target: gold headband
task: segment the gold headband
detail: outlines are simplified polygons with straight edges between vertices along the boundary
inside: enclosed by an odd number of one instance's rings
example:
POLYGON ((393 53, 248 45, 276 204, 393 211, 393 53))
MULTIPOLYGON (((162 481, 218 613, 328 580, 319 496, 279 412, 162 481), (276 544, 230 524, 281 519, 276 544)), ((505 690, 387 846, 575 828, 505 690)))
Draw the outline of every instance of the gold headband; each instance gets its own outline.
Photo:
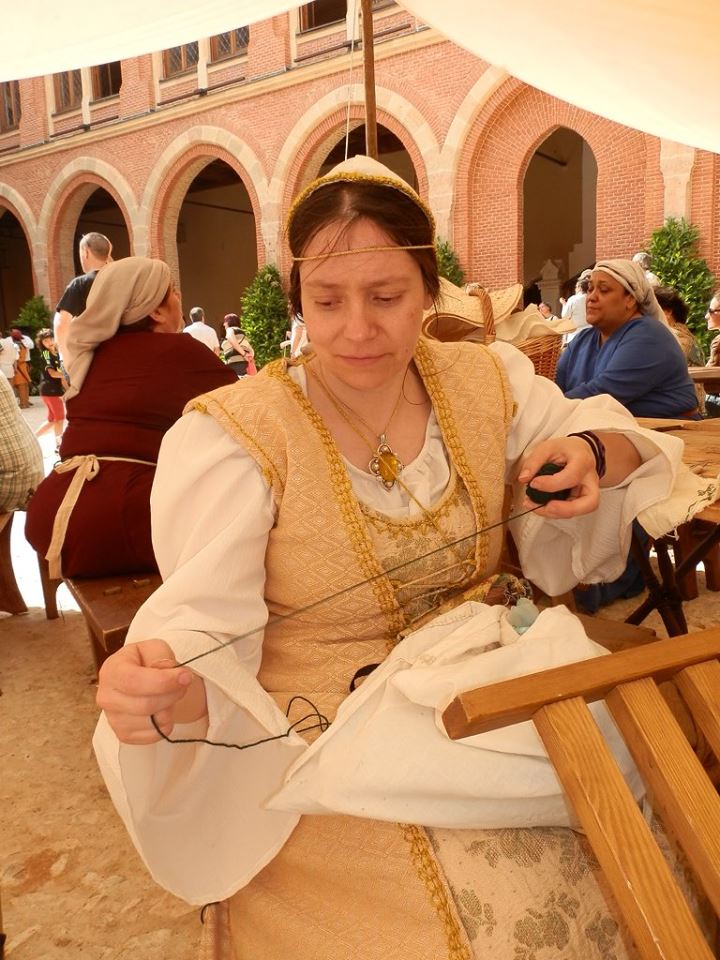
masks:
POLYGON ((418 245, 381 245, 349 249, 329 252, 311 256, 299 257, 292 257, 293 262, 301 262, 323 260, 333 257, 345 256, 358 253, 386 251, 430 249, 435 249, 433 244, 420 244, 418 245))
POLYGON ((286 230, 289 230, 298 209, 310 195, 323 186, 340 182, 352 182, 367 183, 391 188, 400 192, 414 202, 425 215, 430 226, 433 238, 435 234, 435 221, 432 212, 419 196, 410 186, 400 179, 394 177, 346 170, 332 172, 311 182, 295 199, 290 208, 287 219, 286 230))

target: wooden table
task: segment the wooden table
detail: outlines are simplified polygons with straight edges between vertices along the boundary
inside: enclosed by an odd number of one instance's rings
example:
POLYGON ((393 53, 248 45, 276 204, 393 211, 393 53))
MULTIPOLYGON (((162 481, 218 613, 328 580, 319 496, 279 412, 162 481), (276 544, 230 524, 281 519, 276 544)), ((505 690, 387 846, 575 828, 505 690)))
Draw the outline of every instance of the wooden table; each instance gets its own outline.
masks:
POLYGON ((692 366, 688 368, 690 376, 694 383, 702 384, 709 393, 720 393, 720 367, 692 366))
MULTIPOLYGON (((684 540, 685 554, 675 563, 669 554, 670 541, 665 537, 654 543, 660 574, 659 580, 649 561, 646 551, 634 536, 631 550, 643 574, 648 590, 648 596, 625 622, 638 625, 653 609, 657 609, 671 637, 688 632, 682 606, 683 598, 688 599, 688 584, 693 581, 695 569, 720 541, 720 501, 716 501, 696 514, 693 520, 707 522, 708 529, 696 545, 690 546, 690 524, 682 525, 678 545, 684 540)), ((685 443, 683 462, 698 475, 715 480, 720 474, 720 418, 695 421, 637 418, 641 426, 680 437, 685 443)), ((712 584, 717 590, 720 585, 712 584)))

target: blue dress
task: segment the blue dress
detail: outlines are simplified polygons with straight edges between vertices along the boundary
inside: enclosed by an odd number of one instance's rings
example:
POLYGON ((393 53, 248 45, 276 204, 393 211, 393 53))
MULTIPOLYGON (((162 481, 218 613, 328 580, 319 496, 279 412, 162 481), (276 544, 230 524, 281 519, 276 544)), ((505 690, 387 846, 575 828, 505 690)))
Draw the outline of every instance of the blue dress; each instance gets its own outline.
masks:
POLYGON ((682 349, 670 329, 653 317, 644 315, 626 323, 602 344, 599 331, 592 327, 580 331, 571 341, 558 362, 556 382, 568 398, 584 398, 601 394, 609 394, 619 401, 635 416, 669 418, 690 417, 697 408, 697 398, 682 349))

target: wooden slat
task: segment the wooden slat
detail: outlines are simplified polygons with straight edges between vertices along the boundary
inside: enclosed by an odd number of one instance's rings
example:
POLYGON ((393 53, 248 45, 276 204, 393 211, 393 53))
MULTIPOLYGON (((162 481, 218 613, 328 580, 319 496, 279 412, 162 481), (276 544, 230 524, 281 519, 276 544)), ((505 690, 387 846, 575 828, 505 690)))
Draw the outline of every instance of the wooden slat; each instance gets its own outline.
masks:
POLYGON ((701 633, 671 638, 592 660, 591 668, 587 661, 556 668, 501 682, 464 693, 454 699, 442 715, 445 728, 451 739, 458 739, 529 719, 544 705, 577 696, 583 697, 589 702, 600 699, 621 682, 628 682, 651 675, 658 680, 666 679, 687 666, 720 656, 720 629, 716 628, 701 633))
POLYGON ((650 793, 654 805, 667 828, 671 829, 684 850, 716 912, 720 913, 720 798, 653 680, 648 678, 619 686, 609 694, 606 701, 650 793))
POLYGON ((675 682, 679 689, 695 720, 707 739, 716 757, 720 760, 720 662, 713 660, 685 668, 675 677, 675 682))
POLYGON ((671 872, 584 701, 578 697, 543 707, 533 719, 566 792, 586 833, 638 948, 644 960, 710 960, 712 954, 672 876, 671 872))

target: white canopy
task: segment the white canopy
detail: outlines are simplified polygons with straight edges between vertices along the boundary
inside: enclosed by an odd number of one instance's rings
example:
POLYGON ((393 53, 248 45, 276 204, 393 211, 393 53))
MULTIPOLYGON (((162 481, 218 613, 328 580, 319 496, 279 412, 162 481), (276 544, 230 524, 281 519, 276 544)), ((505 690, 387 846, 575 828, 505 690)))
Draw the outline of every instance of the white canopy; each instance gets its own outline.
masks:
MULTIPOLYGON (((531 0, 399 0, 411 13, 469 51, 533 86, 584 109, 660 137, 720 152, 720 0, 601 0, 592 4, 584 0, 552 0, 551 4, 531 0)), ((11 3, 7 0, 0 30, 0 80, 18 79, 121 59, 173 46, 269 18, 298 5, 287 0, 134 0, 94 8, 77 0, 31 0, 11 3)))

